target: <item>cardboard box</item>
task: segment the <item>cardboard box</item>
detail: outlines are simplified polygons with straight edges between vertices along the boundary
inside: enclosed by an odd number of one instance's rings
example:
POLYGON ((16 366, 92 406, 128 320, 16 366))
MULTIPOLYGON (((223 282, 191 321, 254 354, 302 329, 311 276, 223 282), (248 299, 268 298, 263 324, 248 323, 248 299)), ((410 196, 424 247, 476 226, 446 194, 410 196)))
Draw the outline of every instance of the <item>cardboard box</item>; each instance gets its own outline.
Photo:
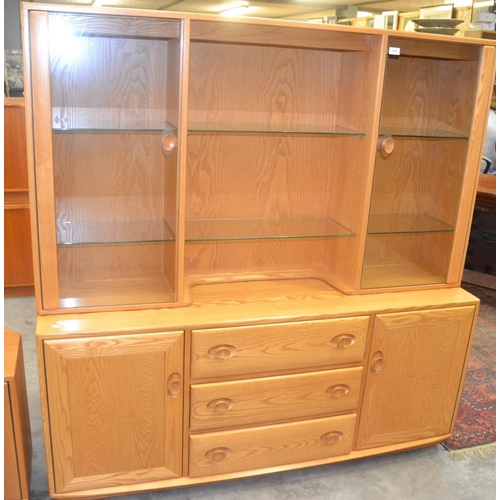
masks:
POLYGON ((479 12, 475 13, 472 21, 475 23, 475 22, 494 23, 496 22, 496 15, 493 13, 482 12, 479 12))

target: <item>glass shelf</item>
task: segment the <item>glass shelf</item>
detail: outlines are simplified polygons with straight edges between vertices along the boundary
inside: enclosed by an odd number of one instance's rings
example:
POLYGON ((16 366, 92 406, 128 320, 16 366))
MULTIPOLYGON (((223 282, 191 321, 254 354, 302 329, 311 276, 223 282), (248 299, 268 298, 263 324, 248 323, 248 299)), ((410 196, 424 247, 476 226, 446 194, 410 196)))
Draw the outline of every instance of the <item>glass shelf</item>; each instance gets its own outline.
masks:
POLYGON ((293 124, 289 125, 277 124, 236 123, 210 124, 203 122, 189 122, 188 129, 188 133, 236 133, 283 134, 314 135, 329 135, 352 136, 364 137, 364 133, 337 126, 332 126, 309 124, 293 124))
POLYGON ((164 221, 160 220, 132 220, 128 221, 83 221, 59 222, 56 224, 57 240, 58 245, 113 244, 120 243, 151 242, 161 242, 174 241, 174 236, 164 221))
POLYGON ((457 134, 437 129, 431 130, 428 129, 424 130, 417 130, 414 128, 406 128, 396 127, 392 128, 386 127, 381 127, 379 134, 380 137, 384 136, 388 136, 404 138, 418 138, 441 139, 468 140, 468 136, 463 134, 457 134))
POLYGON ((372 235, 377 234, 391 234, 414 233, 445 232, 454 232, 453 227, 439 220, 425 214, 373 214, 369 216, 368 229, 368 234, 372 235))
POLYGON ((315 238, 350 237, 353 233, 331 218, 323 217, 305 217, 299 218, 253 219, 244 218, 226 219, 186 219, 186 241, 194 242, 199 241, 249 240, 266 239, 315 238))

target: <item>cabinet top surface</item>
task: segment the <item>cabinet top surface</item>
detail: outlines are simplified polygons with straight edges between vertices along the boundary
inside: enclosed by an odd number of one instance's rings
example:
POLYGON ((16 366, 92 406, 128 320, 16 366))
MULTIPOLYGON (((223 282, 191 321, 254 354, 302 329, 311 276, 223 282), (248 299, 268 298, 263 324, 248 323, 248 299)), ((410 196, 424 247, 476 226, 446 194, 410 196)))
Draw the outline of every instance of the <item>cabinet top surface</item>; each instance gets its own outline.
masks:
POLYGON ((14 378, 19 357, 21 346, 21 335, 8 329, 4 329, 4 381, 13 380, 14 378))
POLYGON ((441 42, 474 45, 497 45, 495 40, 469 38, 470 37, 455 37, 422 33, 407 32, 370 28, 360 28, 348 26, 307 23, 300 21, 243 17, 245 18, 223 18, 217 15, 175 12, 141 9, 111 8, 101 7, 97 8, 65 5, 52 5, 23 2, 22 7, 25 13, 35 10, 53 12, 79 14, 99 14, 119 16, 127 16, 200 21, 209 21, 216 23, 265 25, 272 27, 285 27, 302 28, 310 30, 325 30, 347 34, 380 35, 388 35, 402 39, 407 38, 418 40, 432 40, 441 42))
POLYGON ((363 315, 377 313, 397 312, 475 304, 479 302, 477 298, 460 288, 384 293, 368 295, 344 295, 319 280, 279 280, 264 282, 223 283, 199 285, 193 288, 193 304, 186 307, 114 312, 103 312, 47 316, 38 317, 36 334, 56 337, 78 333, 91 335, 104 332, 115 333, 129 333, 151 331, 177 330, 187 328, 206 328, 235 325, 276 323, 290 321, 311 320, 363 315))

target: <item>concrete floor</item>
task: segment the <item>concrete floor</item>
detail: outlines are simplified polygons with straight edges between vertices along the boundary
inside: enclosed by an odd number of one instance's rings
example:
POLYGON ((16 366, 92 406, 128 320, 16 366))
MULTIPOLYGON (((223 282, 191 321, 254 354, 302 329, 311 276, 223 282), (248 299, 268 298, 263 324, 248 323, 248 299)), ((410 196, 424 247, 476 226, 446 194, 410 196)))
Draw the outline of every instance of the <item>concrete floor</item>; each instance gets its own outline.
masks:
MULTIPOLYGON (((376 500, 487 500, 495 498, 495 483, 496 463, 495 454, 485 458, 451 459, 449 454, 441 445, 424 449, 301 470, 222 483, 119 497, 130 500, 195 500, 199 499, 236 500, 376 500)), ((31 500, 49 499, 46 472, 34 335, 36 319, 34 297, 5 298, 4 326, 22 334, 33 445, 33 458, 31 488, 31 500)))

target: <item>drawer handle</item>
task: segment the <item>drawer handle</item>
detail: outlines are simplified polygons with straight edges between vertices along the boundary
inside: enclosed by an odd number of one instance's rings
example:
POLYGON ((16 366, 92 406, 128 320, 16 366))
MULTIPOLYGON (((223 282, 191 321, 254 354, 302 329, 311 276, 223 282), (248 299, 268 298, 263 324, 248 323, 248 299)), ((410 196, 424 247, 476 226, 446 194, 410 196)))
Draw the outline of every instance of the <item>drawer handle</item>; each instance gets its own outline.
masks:
POLYGON ((237 350, 235 346, 231 345, 219 345, 211 348, 208 353, 211 358, 220 359, 225 360, 223 359, 228 359, 234 356, 237 350))
POLYGON ((231 409, 234 405, 234 401, 230 399, 223 398, 221 399, 215 399, 208 403, 207 408, 211 411, 217 413, 219 413, 227 411, 231 409))
POLYGON ((177 373, 172 373, 169 377, 167 381, 167 391, 170 396, 174 398, 178 397, 182 391, 182 378, 180 374, 176 372, 177 373))
POLYGON ((356 339, 356 337, 350 334, 341 334, 343 335, 338 335, 335 337, 331 339, 331 344, 335 347, 343 348, 347 348, 351 346, 355 343, 356 339))
POLYGON ((230 456, 232 452, 231 449, 223 447, 219 447, 208 451, 205 456, 209 461, 213 462, 218 463, 224 460, 230 456))
POLYGON ((332 431, 334 432, 329 432, 323 435, 322 435, 320 439, 323 444, 329 445, 333 445, 337 444, 344 439, 344 435, 342 432, 338 431, 332 431))
POLYGON ((330 387, 326 390, 326 394, 331 397, 334 398, 340 398, 345 396, 349 393, 350 389, 349 385, 341 384, 339 385, 335 385, 330 387))
POLYGON ((380 373, 383 367, 384 363, 384 356, 382 352, 381 351, 377 351, 372 357, 371 362, 371 370, 374 375, 376 375, 380 373))

